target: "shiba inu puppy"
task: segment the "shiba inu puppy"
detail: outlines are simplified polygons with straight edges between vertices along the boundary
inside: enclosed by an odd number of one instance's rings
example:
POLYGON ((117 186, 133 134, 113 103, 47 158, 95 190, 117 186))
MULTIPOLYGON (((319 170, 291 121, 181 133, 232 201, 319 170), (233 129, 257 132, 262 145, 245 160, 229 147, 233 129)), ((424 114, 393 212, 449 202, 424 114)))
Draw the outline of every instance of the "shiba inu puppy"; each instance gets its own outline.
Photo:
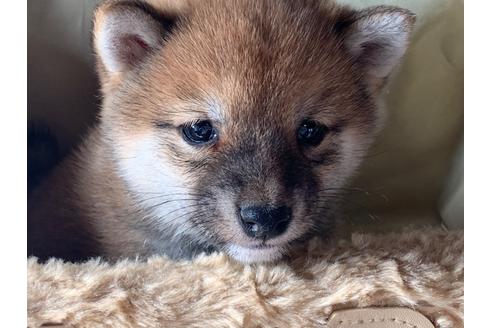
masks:
POLYGON ((401 8, 381 6, 358 11, 327 1, 288 0, 220 0, 156 1, 105 1, 96 9, 94 23, 94 46, 103 99, 99 120, 78 150, 65 160, 35 193, 28 207, 28 253, 44 258, 53 256, 75 261, 96 255, 113 258, 166 254, 175 259, 190 258, 202 252, 223 251, 243 263, 279 260, 293 246, 330 230, 339 194, 356 169, 379 128, 383 117, 378 98, 388 76, 405 52, 415 19, 412 13, 401 8))

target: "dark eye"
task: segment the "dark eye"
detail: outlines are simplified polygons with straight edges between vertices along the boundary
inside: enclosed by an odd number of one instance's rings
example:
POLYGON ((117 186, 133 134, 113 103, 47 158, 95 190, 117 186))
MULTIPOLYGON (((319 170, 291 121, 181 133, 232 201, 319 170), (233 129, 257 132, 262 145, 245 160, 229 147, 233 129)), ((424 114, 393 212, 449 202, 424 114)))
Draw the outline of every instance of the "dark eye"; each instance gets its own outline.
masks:
POLYGON ((324 137, 327 131, 327 127, 314 121, 310 120, 304 120, 298 129, 297 134, 298 141, 303 145, 308 146, 316 146, 320 144, 324 137))
POLYGON ((207 144, 212 142, 216 140, 217 136, 217 132, 216 130, 209 121, 199 121, 193 124, 184 126, 182 129, 184 139, 189 143, 194 145, 207 144))

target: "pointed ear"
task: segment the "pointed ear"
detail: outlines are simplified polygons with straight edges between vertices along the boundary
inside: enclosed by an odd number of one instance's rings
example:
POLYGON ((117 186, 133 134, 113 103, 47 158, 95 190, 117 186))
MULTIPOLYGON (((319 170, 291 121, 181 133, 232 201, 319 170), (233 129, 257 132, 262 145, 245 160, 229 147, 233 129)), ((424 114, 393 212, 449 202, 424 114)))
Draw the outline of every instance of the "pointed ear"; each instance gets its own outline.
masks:
POLYGON ((96 10, 94 18, 94 29, 93 42, 98 61, 99 74, 103 84, 108 83, 122 73, 130 70, 139 64, 148 55, 162 46, 164 37, 171 25, 171 18, 164 17, 148 6, 136 1, 124 1, 118 2, 112 1, 108 1, 99 6, 96 10))
POLYGON ((379 90, 383 85, 390 73, 400 61, 406 51, 416 18, 412 12, 401 8, 388 6, 378 6, 356 12, 351 22, 344 24, 344 41, 347 48, 350 53, 362 67, 366 76, 368 82, 373 90, 379 90))

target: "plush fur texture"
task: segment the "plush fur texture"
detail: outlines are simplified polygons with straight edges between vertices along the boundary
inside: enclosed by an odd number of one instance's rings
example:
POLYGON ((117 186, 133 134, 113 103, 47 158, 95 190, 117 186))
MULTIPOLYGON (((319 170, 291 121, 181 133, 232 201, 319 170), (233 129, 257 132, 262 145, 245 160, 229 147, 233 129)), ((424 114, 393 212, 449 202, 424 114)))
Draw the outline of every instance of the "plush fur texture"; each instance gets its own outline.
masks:
POLYGON ((324 327, 332 312, 339 309, 375 306, 401 306, 414 308, 429 318, 436 327, 461 327, 463 323, 463 275, 463 233, 429 229, 425 230, 376 236, 355 234, 350 241, 341 241, 331 245, 312 242, 307 253, 295 254, 288 262, 266 265, 244 265, 234 262, 222 254, 200 257, 191 262, 175 262, 163 257, 154 257, 142 262, 122 261, 112 264, 96 260, 80 264, 64 263, 58 259, 41 265, 34 257, 28 260, 28 325, 33 328, 47 323, 79 327, 324 327))

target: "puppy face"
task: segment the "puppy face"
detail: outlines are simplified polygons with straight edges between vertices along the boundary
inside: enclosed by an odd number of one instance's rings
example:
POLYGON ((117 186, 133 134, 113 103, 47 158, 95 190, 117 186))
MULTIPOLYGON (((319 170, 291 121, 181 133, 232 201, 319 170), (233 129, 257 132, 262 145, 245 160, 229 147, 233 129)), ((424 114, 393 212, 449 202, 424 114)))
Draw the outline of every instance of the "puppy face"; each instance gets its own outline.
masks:
POLYGON ((376 104, 378 92, 392 68, 403 54, 414 17, 405 10, 383 7, 357 12, 331 4, 323 6, 313 1, 218 1, 168 3, 110 2, 100 7, 96 14, 95 43, 104 95, 101 125, 111 147, 118 171, 136 200, 135 204, 148 214, 142 219, 150 221, 156 230, 176 236, 186 235, 200 243, 223 249, 236 259, 245 262, 269 261, 281 257, 292 243, 306 239, 314 233, 327 228, 341 188, 357 167, 380 124, 381 114, 376 104))

